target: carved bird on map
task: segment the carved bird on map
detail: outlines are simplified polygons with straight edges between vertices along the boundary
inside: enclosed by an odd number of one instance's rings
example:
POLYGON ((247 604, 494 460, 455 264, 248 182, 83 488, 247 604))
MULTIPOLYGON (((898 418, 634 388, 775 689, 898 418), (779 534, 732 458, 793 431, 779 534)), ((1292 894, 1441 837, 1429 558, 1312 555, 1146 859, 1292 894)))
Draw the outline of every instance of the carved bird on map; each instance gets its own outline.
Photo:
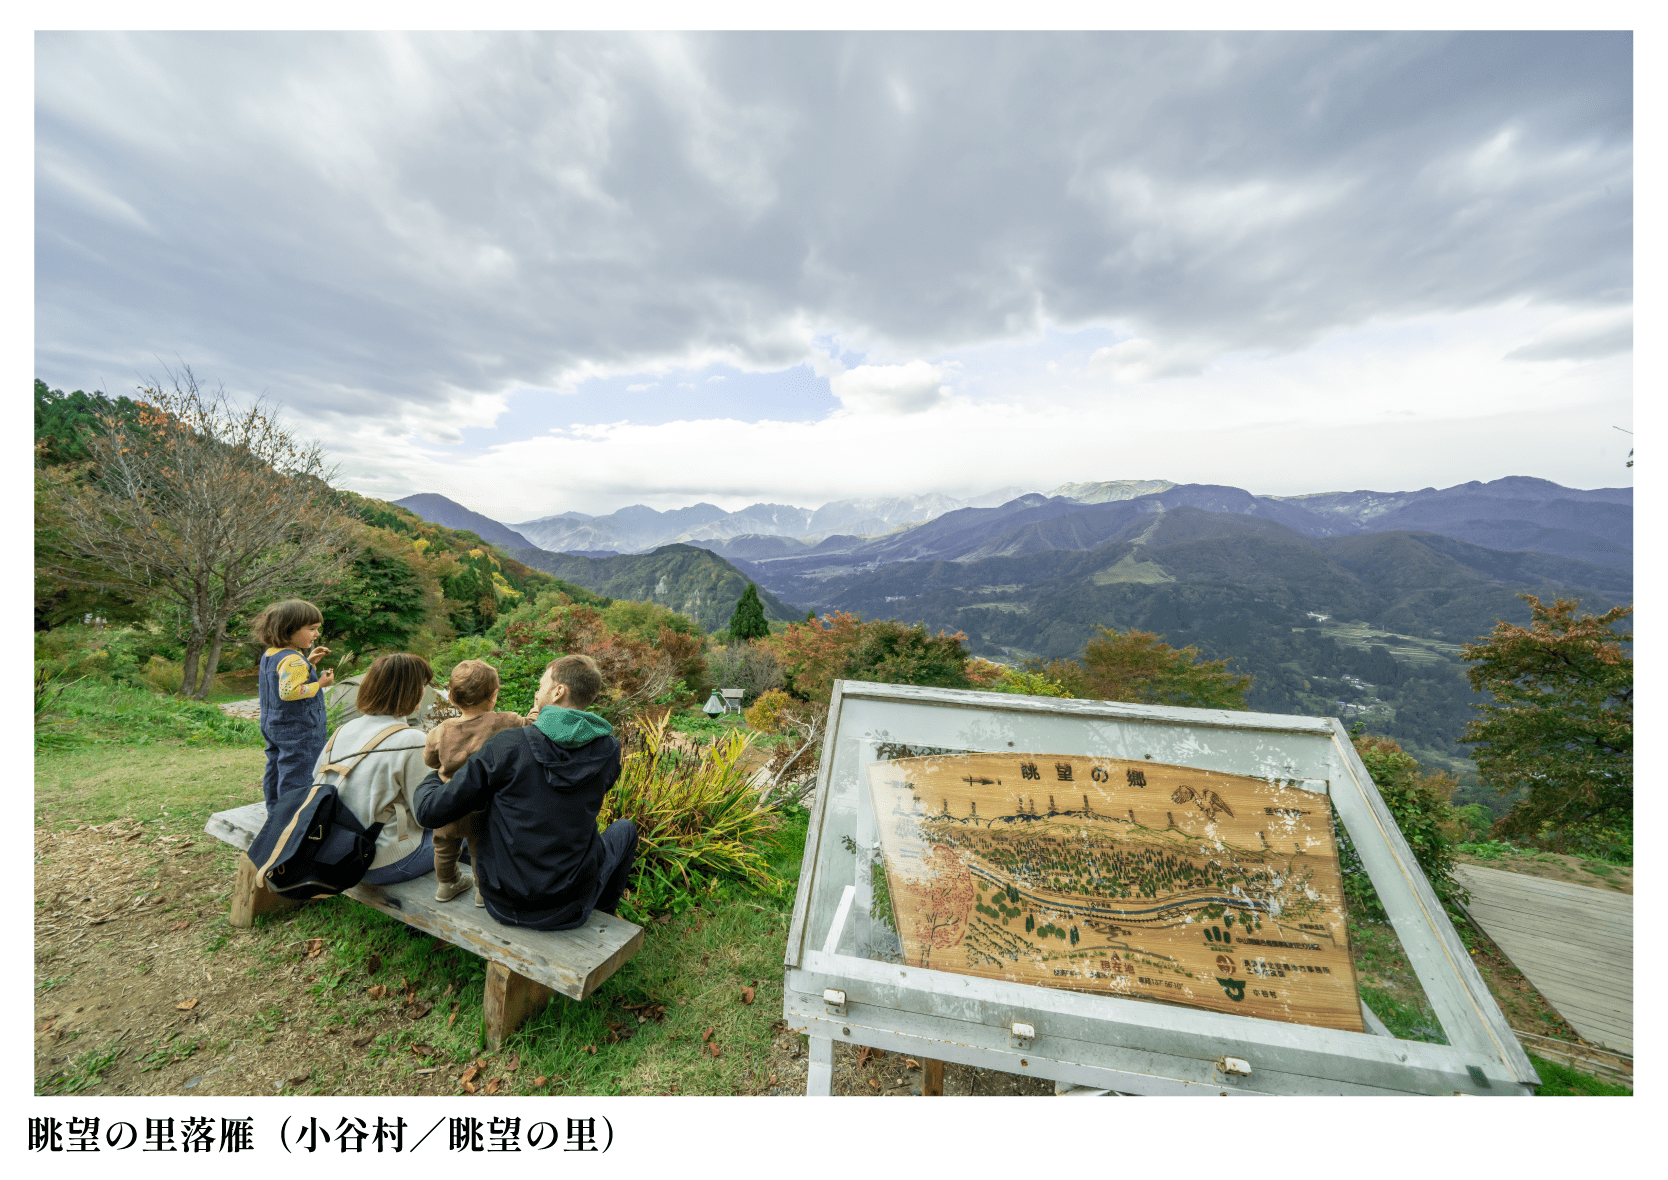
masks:
POLYGON ((1187 785, 1180 785, 1171 795, 1172 800, 1177 803, 1195 802, 1200 809, 1206 812, 1208 819, 1214 820, 1218 811, 1233 817, 1234 813, 1226 802, 1214 791, 1208 790, 1201 792, 1187 785))

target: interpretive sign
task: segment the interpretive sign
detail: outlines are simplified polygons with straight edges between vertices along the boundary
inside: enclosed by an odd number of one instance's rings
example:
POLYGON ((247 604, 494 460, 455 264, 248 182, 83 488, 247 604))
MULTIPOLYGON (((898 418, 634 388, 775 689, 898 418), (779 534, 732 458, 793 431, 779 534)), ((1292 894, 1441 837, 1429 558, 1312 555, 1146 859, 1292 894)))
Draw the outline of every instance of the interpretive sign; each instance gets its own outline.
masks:
POLYGON ((1054 753, 951 753, 885 758, 866 767, 883 857, 885 887, 877 880, 877 917, 896 930, 908 965, 1360 1032, 1364 1027, 1349 948, 1336 845, 1327 796, 1291 780, 1267 779, 1183 766, 1054 753))
POLYGON ((807 1094, 831 1093, 836 1045, 864 1046, 924 1061, 952 1062, 1116 1093, 1209 1095, 1526 1094, 1538 1080, 1339 720, 848 681, 835 682, 784 961, 783 1015, 789 1029, 808 1035, 807 1094), (1439 1039, 1397 1038, 1356 988, 1338 853, 1343 839, 1383 905, 1439 1039))

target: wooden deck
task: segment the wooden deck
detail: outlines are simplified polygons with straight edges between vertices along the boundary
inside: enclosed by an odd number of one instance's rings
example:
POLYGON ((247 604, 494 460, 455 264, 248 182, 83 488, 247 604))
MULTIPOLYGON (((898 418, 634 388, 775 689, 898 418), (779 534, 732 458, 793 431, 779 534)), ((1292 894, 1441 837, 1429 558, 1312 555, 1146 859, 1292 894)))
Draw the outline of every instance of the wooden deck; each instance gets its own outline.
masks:
POLYGON ((1583 1039, 1632 1056, 1633 896, 1471 865, 1456 867, 1455 876, 1473 897, 1466 911, 1583 1039))

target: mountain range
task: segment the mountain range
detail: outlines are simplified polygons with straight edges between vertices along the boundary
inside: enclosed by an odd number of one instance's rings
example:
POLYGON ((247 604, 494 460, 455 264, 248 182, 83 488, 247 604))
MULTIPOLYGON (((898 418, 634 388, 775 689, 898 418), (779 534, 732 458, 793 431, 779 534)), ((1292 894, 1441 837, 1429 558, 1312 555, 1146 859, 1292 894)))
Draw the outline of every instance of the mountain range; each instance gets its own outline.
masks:
MULTIPOLYGON (((644 552, 667 544, 684 543, 713 547, 711 543, 752 536, 796 538, 811 543, 832 535, 878 536, 964 508, 994 508, 1028 493, 1023 488, 1006 488, 966 501, 940 494, 850 499, 827 503, 816 509, 760 502, 731 513, 706 502, 664 512, 636 504, 601 517, 570 511, 507 526, 537 547, 555 551, 593 555, 608 552, 644 552)), ((1172 486, 1165 480, 1065 485, 1050 494, 1071 496, 1094 503, 1157 491, 1172 486)), ((399 502, 420 511, 407 501, 423 499, 425 510, 477 516, 447 500, 448 508, 432 502, 445 498, 427 495, 399 502)))
POLYGON ((1456 742, 1474 700, 1457 657, 1462 644, 1487 633, 1498 619, 1527 623, 1522 594, 1573 597, 1594 613, 1632 600, 1632 489, 1578 490, 1535 478, 1508 478, 1406 492, 1354 491, 1275 497, 1219 485, 1129 481, 1061 485, 1048 493, 1003 490, 974 502, 939 496, 851 499, 814 509, 761 503, 731 514, 707 503, 661 513, 638 505, 599 518, 570 513, 506 527, 434 495, 401 501, 439 523, 474 519, 539 546, 497 542, 525 564, 611 597, 647 598, 687 612, 709 630, 723 626, 748 579, 759 585, 768 617, 787 620, 837 610, 963 632, 971 652, 1005 662, 1076 656, 1099 626, 1146 629, 1253 675, 1249 705, 1268 712, 1357 717, 1436 763, 1464 773, 1466 750, 1456 742))

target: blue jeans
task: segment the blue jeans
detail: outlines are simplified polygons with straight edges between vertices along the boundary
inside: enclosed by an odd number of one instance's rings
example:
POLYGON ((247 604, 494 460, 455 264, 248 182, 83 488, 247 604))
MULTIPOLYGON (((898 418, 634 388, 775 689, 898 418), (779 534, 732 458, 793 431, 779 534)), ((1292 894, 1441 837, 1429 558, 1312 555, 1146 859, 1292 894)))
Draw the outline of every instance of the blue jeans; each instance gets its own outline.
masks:
POLYGON ((634 822, 629 819, 614 820, 599 836, 604 846, 604 856, 600 867, 598 885, 590 903, 576 921, 556 926, 520 918, 513 909, 507 911, 497 906, 483 893, 485 907, 493 918, 503 924, 538 929, 576 929, 583 926, 596 910, 612 913, 625 892, 634 860, 638 834, 634 822))
POLYGON ((434 865, 433 831, 424 828, 422 839, 414 851, 396 862, 378 867, 368 872, 362 880, 363 884, 378 885, 389 885, 414 879, 432 873, 434 865))

